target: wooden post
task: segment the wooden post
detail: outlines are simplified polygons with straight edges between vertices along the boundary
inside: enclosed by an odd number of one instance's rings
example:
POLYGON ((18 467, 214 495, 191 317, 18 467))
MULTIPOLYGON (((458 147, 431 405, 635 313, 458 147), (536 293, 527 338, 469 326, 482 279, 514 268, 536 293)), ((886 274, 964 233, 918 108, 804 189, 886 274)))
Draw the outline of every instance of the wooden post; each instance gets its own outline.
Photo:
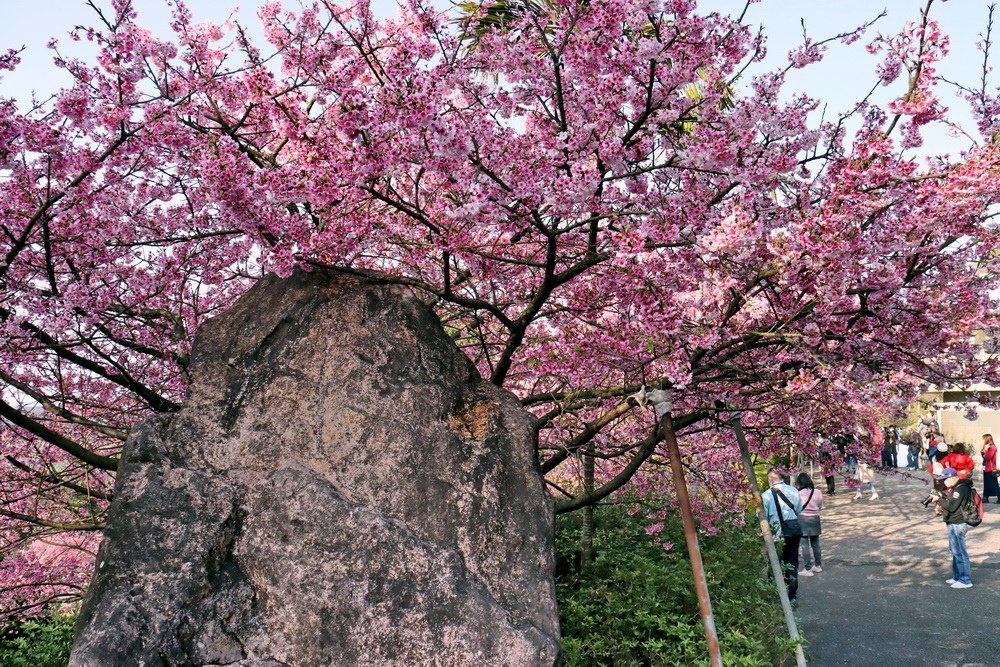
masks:
MULTIPOLYGON (((775 581, 789 634, 792 640, 796 642, 796 658, 798 667, 806 667, 806 660, 785 584, 781 564, 778 557, 771 530, 764 508, 760 489, 756 477, 747 442, 737 413, 729 411, 729 421, 738 442, 745 471, 751 490, 773 575, 775 581)), ((715 405, 721 410, 726 410, 726 406, 720 402, 715 405)))
POLYGON ((687 547, 694 577, 694 584, 699 603, 710 660, 711 667, 722 667, 721 651, 718 640, 707 582, 694 519, 683 471, 682 463, 670 412, 665 412, 660 419, 659 425, 668 449, 672 476, 675 489, 677 493, 687 547))

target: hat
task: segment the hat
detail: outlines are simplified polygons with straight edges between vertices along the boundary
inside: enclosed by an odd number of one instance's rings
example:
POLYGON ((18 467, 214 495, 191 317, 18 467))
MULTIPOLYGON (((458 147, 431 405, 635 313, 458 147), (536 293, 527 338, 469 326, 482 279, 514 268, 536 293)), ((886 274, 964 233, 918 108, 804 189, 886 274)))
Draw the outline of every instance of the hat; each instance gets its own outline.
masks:
POLYGON ((945 442, 941 442, 935 446, 939 452, 944 452, 948 451, 948 446, 945 442))
POLYGON ((936 479, 941 480, 955 477, 959 474, 955 468, 945 468, 941 473, 936 479))

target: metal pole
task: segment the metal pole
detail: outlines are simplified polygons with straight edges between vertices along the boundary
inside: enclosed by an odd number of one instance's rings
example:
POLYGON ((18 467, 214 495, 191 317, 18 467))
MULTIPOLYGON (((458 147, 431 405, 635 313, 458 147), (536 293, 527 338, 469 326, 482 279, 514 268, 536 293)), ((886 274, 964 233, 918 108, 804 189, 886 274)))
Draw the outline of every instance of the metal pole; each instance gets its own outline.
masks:
POLYGON ((673 482, 677 493, 687 547, 693 571, 695 590, 697 595, 712 667, 723 667, 722 658, 715 625, 711 602, 694 519, 683 471, 679 449, 673 426, 670 411, 662 415, 659 425, 668 449, 673 482))
MULTIPOLYGON (((792 640, 796 642, 796 658, 798 667, 807 667, 805 657, 793 612, 785 585, 781 564, 778 557, 771 530, 764 508, 761 493, 753 467, 747 442, 743 432, 738 412, 729 412, 729 421, 740 448, 742 461, 751 490, 772 571, 776 584, 788 631, 792 640)), ((725 404, 716 403, 721 410, 726 410, 725 404)))

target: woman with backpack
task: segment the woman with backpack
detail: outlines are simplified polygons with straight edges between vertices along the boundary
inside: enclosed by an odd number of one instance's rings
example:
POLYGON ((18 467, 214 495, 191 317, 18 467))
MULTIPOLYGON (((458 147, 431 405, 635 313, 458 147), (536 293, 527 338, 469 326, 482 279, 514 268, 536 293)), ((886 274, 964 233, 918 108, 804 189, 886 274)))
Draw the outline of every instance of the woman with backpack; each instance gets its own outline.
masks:
POLYGON ((815 487, 811 476, 805 472, 801 472, 796 479, 795 484, 802 502, 802 509, 798 516, 802 534, 800 541, 802 557, 801 561, 804 567, 798 574, 802 576, 811 576, 822 571, 819 537, 821 533, 820 513, 823 503, 823 492, 815 487))

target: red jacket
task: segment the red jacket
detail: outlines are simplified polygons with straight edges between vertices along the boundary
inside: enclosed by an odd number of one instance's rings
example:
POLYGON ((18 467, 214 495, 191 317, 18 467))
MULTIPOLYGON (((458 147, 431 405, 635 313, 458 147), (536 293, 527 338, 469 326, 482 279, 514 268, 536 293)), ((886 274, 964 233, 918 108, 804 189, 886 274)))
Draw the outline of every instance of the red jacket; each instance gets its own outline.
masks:
POLYGON ((995 444, 983 449, 984 471, 988 473, 997 469, 997 448, 995 444))
POLYGON ((971 477, 975 465, 971 456, 952 452, 943 458, 941 462, 944 468, 955 468, 960 478, 966 479, 971 477))

